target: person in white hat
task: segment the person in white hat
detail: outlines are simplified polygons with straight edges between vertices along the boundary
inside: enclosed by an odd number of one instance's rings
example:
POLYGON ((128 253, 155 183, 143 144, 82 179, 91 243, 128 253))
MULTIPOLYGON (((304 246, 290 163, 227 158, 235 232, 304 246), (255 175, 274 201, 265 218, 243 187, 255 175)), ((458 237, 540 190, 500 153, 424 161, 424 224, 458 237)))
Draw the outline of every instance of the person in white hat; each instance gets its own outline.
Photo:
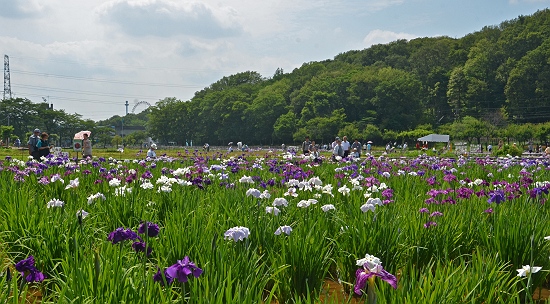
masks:
POLYGON ((156 154, 155 150, 157 149, 157 145, 153 143, 153 144, 150 145, 150 148, 147 153, 147 157, 150 158, 156 158, 156 154))

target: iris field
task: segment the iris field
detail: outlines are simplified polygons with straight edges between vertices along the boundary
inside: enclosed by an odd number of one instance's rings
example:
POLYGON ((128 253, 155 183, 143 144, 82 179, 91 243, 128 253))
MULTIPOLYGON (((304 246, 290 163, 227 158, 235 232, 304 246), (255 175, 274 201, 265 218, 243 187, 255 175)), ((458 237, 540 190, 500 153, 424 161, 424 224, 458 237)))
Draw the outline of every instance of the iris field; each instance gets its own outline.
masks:
POLYGON ((265 150, 239 154, 183 152, 173 157, 164 156, 156 159, 107 159, 77 160, 52 157, 40 162, 7 157, 0 161, 0 291, 1 303, 246 303, 536 303, 550 269, 550 225, 550 208, 547 202, 550 185, 550 162, 546 159, 496 158, 440 158, 423 155, 414 158, 364 157, 359 160, 333 162, 324 158, 322 163, 297 155, 265 150), (339 288, 326 288, 329 281, 339 288))

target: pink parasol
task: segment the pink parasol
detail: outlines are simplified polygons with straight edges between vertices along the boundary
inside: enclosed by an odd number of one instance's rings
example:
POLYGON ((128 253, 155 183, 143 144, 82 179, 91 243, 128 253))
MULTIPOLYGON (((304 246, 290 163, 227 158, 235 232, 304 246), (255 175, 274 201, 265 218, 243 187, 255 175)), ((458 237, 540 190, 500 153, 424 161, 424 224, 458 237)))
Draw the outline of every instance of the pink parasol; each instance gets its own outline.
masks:
POLYGON ((74 139, 79 139, 83 140, 84 138, 84 134, 87 134, 89 138, 90 135, 91 137, 91 131, 81 131, 79 132, 74 135, 74 139))

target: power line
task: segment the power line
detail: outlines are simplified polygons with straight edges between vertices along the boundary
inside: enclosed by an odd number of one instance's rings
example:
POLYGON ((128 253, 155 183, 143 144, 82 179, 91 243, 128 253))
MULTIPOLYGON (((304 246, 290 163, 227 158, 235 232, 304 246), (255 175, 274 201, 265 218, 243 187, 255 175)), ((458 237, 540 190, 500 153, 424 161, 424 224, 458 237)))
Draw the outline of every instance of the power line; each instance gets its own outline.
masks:
MULTIPOLYGON (((200 69, 180 68, 172 66, 171 67, 145 66, 128 65, 118 64, 109 64, 109 67, 114 67, 130 69, 141 70, 151 70, 170 71, 187 72, 191 73, 210 72, 214 71, 221 73, 235 73, 235 71, 230 69, 200 69)), ((54 62, 58 62, 76 65, 92 66, 105 68, 105 64, 87 62, 81 61, 67 60, 47 58, 40 58, 28 56, 11 56, 11 58, 27 60, 25 59, 32 59, 37 61, 54 62)), ((265 73, 265 75, 271 75, 271 71, 265 73)))
POLYGON ((171 87, 194 88, 202 88, 202 86, 192 85, 170 84, 157 83, 135 82, 120 80, 106 79, 74 76, 60 75, 45 73, 34 72, 18 70, 12 70, 13 72, 25 75, 50 77, 55 78, 74 80, 79 80, 96 82, 121 84, 128 85, 153 86, 164 87, 171 87))
POLYGON ((152 99, 157 99, 157 97, 153 96, 131 96, 124 94, 115 94, 99 93, 91 91, 75 90, 67 89, 53 88, 37 86, 27 85, 18 85, 17 87, 25 88, 33 90, 50 91, 54 92, 69 93, 73 93, 83 95, 101 96, 112 97, 117 97, 134 98, 141 99, 145 98, 152 99))

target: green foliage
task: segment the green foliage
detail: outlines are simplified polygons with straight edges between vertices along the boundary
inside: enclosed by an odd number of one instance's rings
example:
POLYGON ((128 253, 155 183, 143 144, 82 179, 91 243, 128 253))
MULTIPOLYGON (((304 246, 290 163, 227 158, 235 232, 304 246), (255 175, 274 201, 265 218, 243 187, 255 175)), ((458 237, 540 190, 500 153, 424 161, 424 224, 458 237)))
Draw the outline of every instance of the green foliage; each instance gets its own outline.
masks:
POLYGON ((494 150, 493 153, 496 156, 505 156, 509 155, 514 156, 521 156, 523 152, 520 148, 513 144, 514 145, 504 144, 501 149, 494 150))

